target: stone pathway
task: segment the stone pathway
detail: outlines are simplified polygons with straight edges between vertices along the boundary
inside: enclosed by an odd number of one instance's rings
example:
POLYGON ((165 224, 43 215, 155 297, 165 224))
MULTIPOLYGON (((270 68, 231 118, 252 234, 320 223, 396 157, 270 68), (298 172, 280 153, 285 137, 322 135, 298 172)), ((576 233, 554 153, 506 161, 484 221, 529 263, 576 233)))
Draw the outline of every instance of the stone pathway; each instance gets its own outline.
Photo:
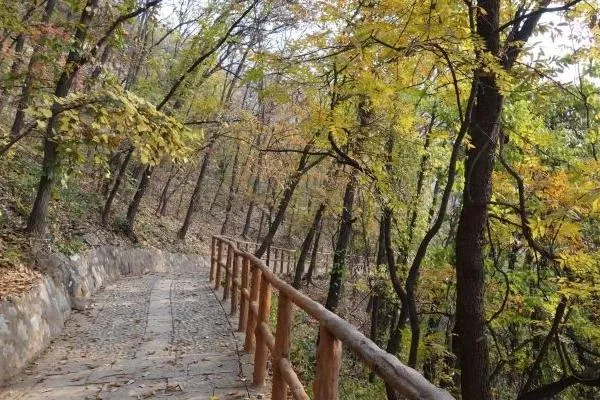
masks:
POLYGON ((156 398, 212 400, 266 398, 250 388, 251 372, 250 356, 242 353, 243 336, 234 332, 226 312, 228 305, 221 303, 209 285, 208 270, 204 267, 196 273, 151 274, 124 278, 106 287, 92 298, 88 309, 80 312, 74 311, 63 332, 42 355, 10 383, 0 394, 0 400, 77 399, 137 399, 156 398))

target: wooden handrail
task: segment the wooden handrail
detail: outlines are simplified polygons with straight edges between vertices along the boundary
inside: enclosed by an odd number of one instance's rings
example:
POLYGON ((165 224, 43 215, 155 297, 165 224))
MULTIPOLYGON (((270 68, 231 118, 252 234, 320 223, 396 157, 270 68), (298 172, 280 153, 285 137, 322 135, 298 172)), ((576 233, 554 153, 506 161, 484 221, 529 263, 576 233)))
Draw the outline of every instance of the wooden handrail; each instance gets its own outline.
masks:
POLYGON ((314 400, 334 400, 338 398, 337 384, 341 362, 342 345, 349 349, 388 384, 408 399, 421 400, 449 400, 453 398, 448 392, 435 386, 424 378, 419 372, 401 363, 395 356, 384 351, 349 323, 294 288, 276 275, 277 271, 247 251, 239 249, 236 240, 222 236, 212 236, 210 278, 215 284, 215 291, 221 287, 221 269, 225 269, 225 281, 222 287, 232 293, 225 296, 232 298, 232 313, 237 312, 239 297, 239 330, 246 333, 244 349, 254 353, 254 364, 253 383, 260 386, 265 383, 268 356, 271 352, 273 371, 272 400, 285 400, 289 389, 294 399, 309 399, 289 361, 289 352, 291 341, 291 329, 295 307, 300 308, 320 323, 320 338, 317 354, 316 378, 313 384, 314 400), (271 296, 274 289, 279 291, 279 301, 276 332, 272 334, 268 325, 271 303, 271 296), (236 298, 235 310, 233 303, 236 298))

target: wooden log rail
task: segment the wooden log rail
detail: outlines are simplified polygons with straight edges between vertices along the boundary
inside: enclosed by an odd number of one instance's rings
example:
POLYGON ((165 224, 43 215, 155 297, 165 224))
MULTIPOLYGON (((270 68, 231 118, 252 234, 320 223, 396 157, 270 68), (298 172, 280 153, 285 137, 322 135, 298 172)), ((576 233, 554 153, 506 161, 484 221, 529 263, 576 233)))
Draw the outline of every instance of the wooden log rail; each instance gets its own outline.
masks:
POLYGON ((342 356, 342 346, 346 347, 386 382, 408 399, 448 400, 454 398, 447 392, 434 386, 417 371, 404 365, 394 356, 381 349, 349 323, 300 292, 276 276, 267 264, 250 253, 239 248, 236 240, 221 236, 212 236, 210 278, 214 282, 216 291, 223 286, 224 298, 231 297, 231 314, 239 313, 238 331, 245 332, 244 350, 254 353, 253 383, 257 386, 265 385, 268 357, 271 356, 273 373, 271 393, 272 400, 286 400, 289 392, 294 399, 310 399, 293 369, 289 357, 295 308, 300 308, 319 322, 320 339, 317 351, 316 370, 313 391, 315 400, 333 400, 338 398, 338 381, 342 356), (268 324, 271 304, 271 296, 274 289, 278 291, 277 325, 273 335, 268 324))

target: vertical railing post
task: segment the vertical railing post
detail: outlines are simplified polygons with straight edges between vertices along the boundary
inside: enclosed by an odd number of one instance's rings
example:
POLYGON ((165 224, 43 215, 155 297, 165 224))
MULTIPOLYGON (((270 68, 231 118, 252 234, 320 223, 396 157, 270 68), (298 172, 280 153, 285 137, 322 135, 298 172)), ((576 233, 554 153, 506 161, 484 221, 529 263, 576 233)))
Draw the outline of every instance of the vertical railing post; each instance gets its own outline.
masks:
POLYGON ((240 254, 236 251, 234 251, 232 266, 233 266, 232 273, 231 282, 232 280, 231 289, 231 315, 235 315, 237 313, 238 303, 238 298, 239 288, 237 283, 239 276, 239 270, 240 254))
POLYGON ((319 344, 317 350, 317 354, 315 378, 313 386, 315 400, 338 400, 338 380, 341 363, 342 349, 342 343, 322 325, 320 329, 319 344))
POLYGON ((240 290, 241 295, 240 302, 240 309, 238 329, 239 332, 243 332, 246 331, 249 308, 249 304, 248 299, 244 296, 243 292, 249 288, 249 276, 250 272, 249 269, 250 259, 242 255, 241 289, 240 290))
POLYGON ((291 340, 291 332, 293 321, 293 303, 288 297, 280 293, 278 305, 277 323, 275 335, 275 345, 273 353, 273 379, 271 400, 287 400, 287 390, 288 386, 284 378, 281 370, 279 361, 283 358, 288 358, 291 340))
POLYGON ((234 255, 233 250, 233 246, 230 244, 228 244, 227 257, 225 273, 226 271, 225 280, 223 291, 224 289, 223 296, 223 300, 225 300, 229 297, 229 293, 231 285, 231 273, 234 255))
POLYGON ((279 266, 280 272, 280 274, 283 274, 284 268, 284 263, 283 265, 284 257, 284 253, 285 255, 284 249, 281 249, 280 252, 280 258, 279 256, 280 262, 279 266))
POLYGON ((264 323, 268 324, 271 301, 271 284, 263 273, 260 284, 259 310, 255 328, 256 336, 256 346, 254 358, 254 364, 253 383, 258 386, 262 386, 265 381, 267 369, 268 350, 266 339, 261 332, 260 326, 264 323))
POLYGON ((216 264, 215 283, 215 292, 216 290, 217 292, 221 285, 221 271, 222 267, 221 266, 222 262, 223 250, 223 241, 219 238, 217 239, 218 243, 218 248, 216 264))
POLYGON ((259 288, 261 277, 261 270, 253 262, 250 264, 251 270, 250 295, 250 301, 248 305, 248 320, 246 330, 246 335, 245 339, 244 350, 248 352, 253 352, 255 348, 255 330, 257 323, 257 317, 252 310, 254 304, 258 304, 259 292, 259 288))

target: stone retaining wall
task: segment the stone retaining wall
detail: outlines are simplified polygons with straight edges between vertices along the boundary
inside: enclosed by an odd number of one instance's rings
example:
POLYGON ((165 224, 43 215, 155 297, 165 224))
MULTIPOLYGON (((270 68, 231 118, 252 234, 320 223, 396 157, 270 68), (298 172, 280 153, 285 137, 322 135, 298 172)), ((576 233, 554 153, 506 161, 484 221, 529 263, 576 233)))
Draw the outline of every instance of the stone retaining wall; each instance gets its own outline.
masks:
POLYGON ((202 262, 199 256, 169 253, 151 248, 127 248, 111 246, 101 246, 80 255, 76 255, 69 258, 61 254, 48 254, 37 258, 39 263, 48 272, 35 287, 23 294, 11 296, 0 302, 0 386, 5 384, 43 350, 47 347, 51 340, 61 332, 72 308, 78 308, 84 301, 105 284, 126 275, 137 275, 150 272, 165 272, 171 270, 198 270, 202 262))

